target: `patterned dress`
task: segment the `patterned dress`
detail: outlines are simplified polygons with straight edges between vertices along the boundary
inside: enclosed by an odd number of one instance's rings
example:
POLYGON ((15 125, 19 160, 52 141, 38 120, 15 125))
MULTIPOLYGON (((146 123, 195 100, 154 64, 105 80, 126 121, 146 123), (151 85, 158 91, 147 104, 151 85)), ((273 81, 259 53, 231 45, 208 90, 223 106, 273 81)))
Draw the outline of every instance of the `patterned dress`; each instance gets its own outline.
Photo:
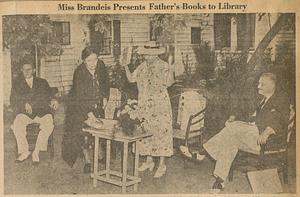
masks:
POLYGON ((168 64, 157 57, 153 63, 149 65, 145 62, 139 65, 137 69, 132 73, 132 77, 131 82, 136 82, 137 84, 139 94, 138 95, 138 106, 140 117, 144 118, 144 127, 146 131, 152 134, 152 137, 146 138, 138 143, 139 149, 141 155, 162 156, 169 156, 173 155, 172 118, 172 113, 170 100, 167 89, 168 85, 168 64))

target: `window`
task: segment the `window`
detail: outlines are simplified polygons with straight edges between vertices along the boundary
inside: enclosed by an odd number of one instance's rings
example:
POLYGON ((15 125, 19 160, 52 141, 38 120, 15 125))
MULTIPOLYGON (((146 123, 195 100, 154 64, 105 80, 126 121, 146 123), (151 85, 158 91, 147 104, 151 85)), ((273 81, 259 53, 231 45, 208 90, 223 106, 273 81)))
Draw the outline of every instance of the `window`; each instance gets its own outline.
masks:
POLYGON ((214 14, 214 35, 215 45, 215 49, 219 50, 226 47, 230 47, 231 45, 231 15, 229 14, 214 14))
POLYGON ((191 27, 191 44, 200 44, 201 42, 201 27, 191 27))
POLYGON ((162 33, 163 29, 161 26, 157 25, 155 20, 150 20, 150 41, 157 41, 159 37, 162 33))
POLYGON ((113 31, 112 21, 94 21, 94 23, 90 25, 91 35, 91 44, 96 50, 99 55, 112 55, 113 31))
POLYGON ((53 22, 53 31, 50 39, 51 39, 52 42, 57 43, 63 45, 70 45, 70 23, 68 22, 55 22, 57 21, 53 22))

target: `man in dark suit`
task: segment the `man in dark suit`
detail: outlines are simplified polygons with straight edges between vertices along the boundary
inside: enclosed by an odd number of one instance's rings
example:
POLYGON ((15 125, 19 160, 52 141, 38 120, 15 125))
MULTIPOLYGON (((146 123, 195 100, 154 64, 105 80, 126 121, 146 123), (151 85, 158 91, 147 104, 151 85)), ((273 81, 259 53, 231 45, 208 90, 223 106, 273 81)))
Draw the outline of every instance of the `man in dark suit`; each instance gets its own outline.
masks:
POLYGON ((39 151, 46 151, 48 139, 52 132, 54 127, 53 120, 51 112, 51 108, 56 110, 57 106, 57 102, 55 99, 51 99, 51 90, 48 83, 45 79, 39 78, 34 76, 35 69, 33 67, 31 63, 24 63, 21 69, 22 74, 13 81, 10 100, 12 108, 16 114, 16 117, 12 125, 12 129, 16 138, 18 151, 19 157, 18 155, 17 161, 21 162, 28 158, 30 154, 28 144, 26 137, 26 128, 28 124, 34 123, 38 123, 40 126, 40 131, 37 139, 35 148, 32 154, 32 158, 33 162, 39 162, 39 151))
MULTIPOLYGON (((287 127, 289 115, 289 101, 287 95, 282 92, 279 92, 276 88, 276 76, 271 73, 265 73, 260 76, 258 87, 258 93, 263 96, 263 97, 253 115, 249 118, 248 122, 240 121, 235 121, 235 117, 231 116, 225 124, 226 125, 222 130, 203 145, 204 148, 208 155, 216 161, 214 173, 216 180, 213 186, 213 189, 220 189, 224 188, 224 182, 227 177, 233 161, 239 150, 241 150, 259 155, 261 145, 265 144, 270 136, 279 134, 287 131, 287 127)), ((183 153, 189 156, 186 146, 179 147, 183 153)), ((197 159, 201 160, 205 158, 206 155, 196 154, 197 159)))

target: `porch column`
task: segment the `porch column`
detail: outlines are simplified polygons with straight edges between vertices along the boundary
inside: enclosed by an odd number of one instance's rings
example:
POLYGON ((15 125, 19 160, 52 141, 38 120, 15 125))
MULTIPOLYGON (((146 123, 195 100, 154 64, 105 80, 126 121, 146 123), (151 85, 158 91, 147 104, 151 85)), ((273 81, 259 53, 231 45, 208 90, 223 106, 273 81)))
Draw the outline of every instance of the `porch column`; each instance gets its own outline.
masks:
POLYGON ((2 103, 6 106, 9 106, 10 104, 10 97, 12 82, 11 62, 10 50, 4 50, 3 53, 3 71, 2 75, 3 79, 3 99, 4 103, 2 103))
POLYGON ((237 49, 237 22, 236 17, 231 17, 231 43, 230 47, 231 51, 236 51, 237 49))

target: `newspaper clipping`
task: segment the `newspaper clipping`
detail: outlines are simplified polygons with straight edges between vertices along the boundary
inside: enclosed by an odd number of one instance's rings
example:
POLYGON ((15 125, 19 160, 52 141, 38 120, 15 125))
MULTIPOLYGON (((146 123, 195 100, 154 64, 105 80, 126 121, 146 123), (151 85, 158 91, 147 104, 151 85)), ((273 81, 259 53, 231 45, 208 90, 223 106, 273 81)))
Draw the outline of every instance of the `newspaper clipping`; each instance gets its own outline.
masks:
POLYGON ((299 24, 297 0, 234 1, 214 0, 167 1, 163 0, 133 1, 0 1, 0 41, 2 45, 1 61, 2 73, 2 110, 1 171, 1 194, 6 195, 126 195, 186 195, 205 196, 209 194, 232 196, 233 194, 250 196, 263 194, 297 196, 297 178, 296 152, 297 148, 296 125, 297 82, 296 61, 297 37, 296 28, 299 24))

